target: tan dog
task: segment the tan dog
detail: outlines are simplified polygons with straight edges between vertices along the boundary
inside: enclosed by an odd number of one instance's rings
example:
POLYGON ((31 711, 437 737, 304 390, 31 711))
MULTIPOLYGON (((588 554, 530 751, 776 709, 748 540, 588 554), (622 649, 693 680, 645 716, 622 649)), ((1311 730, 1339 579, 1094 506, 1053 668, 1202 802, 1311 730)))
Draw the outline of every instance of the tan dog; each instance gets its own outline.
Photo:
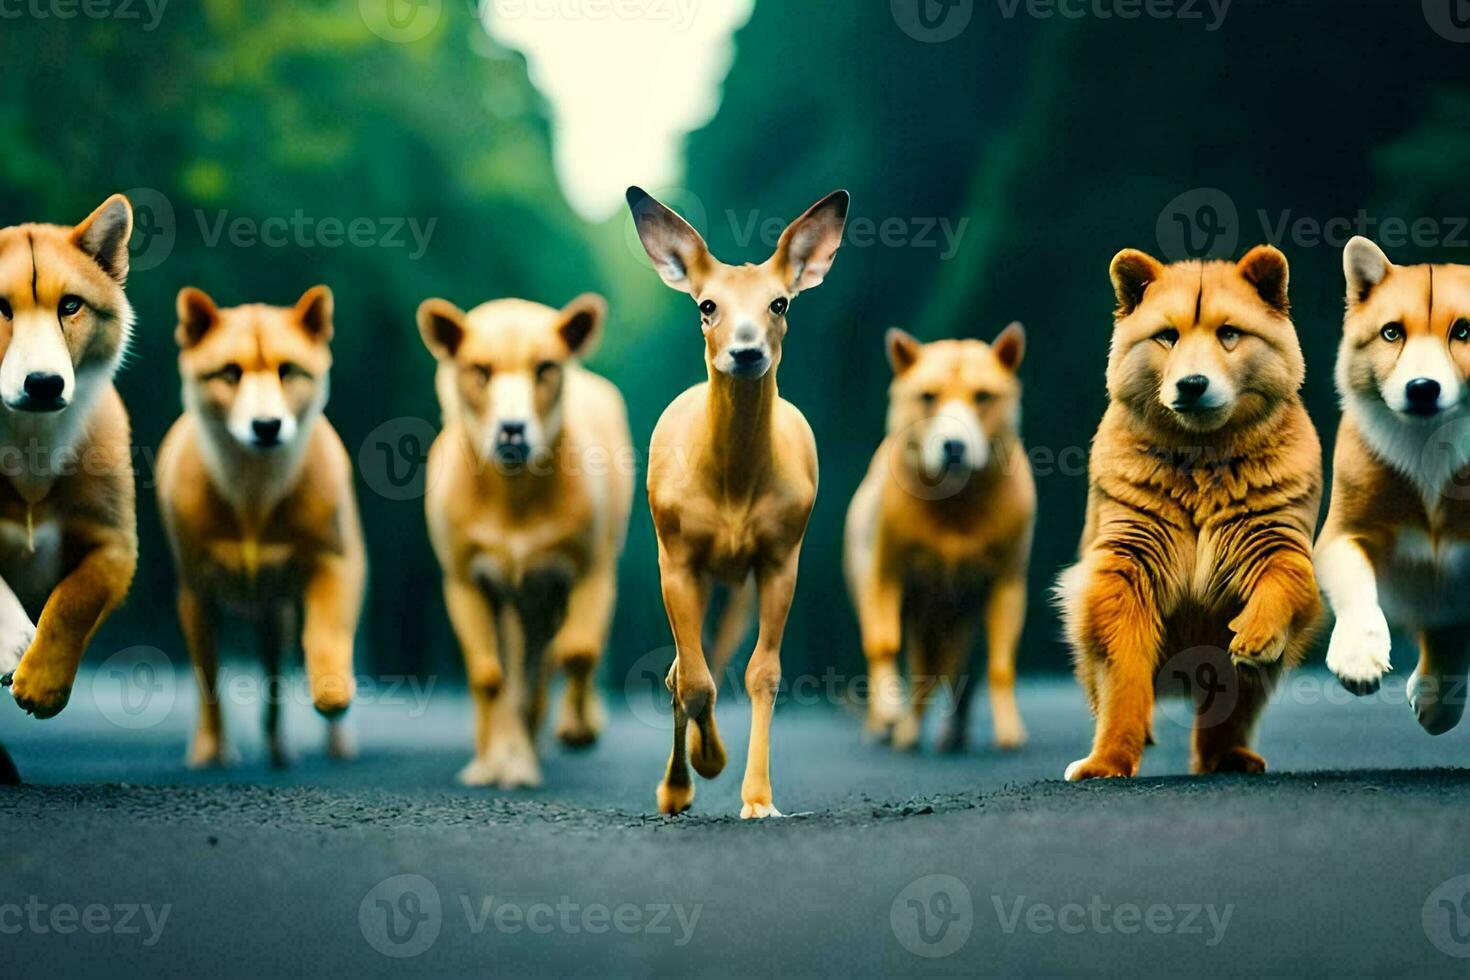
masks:
MULTIPOLYGON (((823 281, 841 241, 850 199, 840 190, 815 205, 785 230, 772 257, 760 265, 727 266, 715 259, 693 227, 636 186, 626 195, 643 245, 666 284, 693 296, 701 315, 708 381, 684 392, 666 409, 653 434, 647 492, 658 539, 662 592, 678 652, 668 678, 674 706, 674 747, 656 798, 661 812, 678 814, 690 806, 694 795, 685 747, 698 773, 708 779, 721 773, 726 759, 714 720, 716 686, 704 654, 702 631, 714 582, 742 591, 753 577, 759 596, 759 637, 744 678, 752 704, 752 731, 742 792, 742 819, 780 816, 773 802, 769 774, 769 728, 780 679, 780 648, 795 588, 801 545, 818 488, 815 437, 801 412, 778 396, 776 380, 791 299, 823 281)), ((745 604, 737 599, 730 607, 738 612, 745 604)))
POLYGON ((75 227, 29 224, 0 229, 0 467, 5 479, 0 480, 0 682, 9 686, 18 706, 39 718, 50 718, 66 707, 82 656, 98 627, 127 594, 137 561, 136 516, 128 416, 111 381, 127 347, 134 315, 123 289, 127 275, 133 212, 126 198, 116 194, 75 227))
POLYGON ((1014 697, 1015 655, 1025 617, 1026 581, 1035 512, 1035 486, 1019 432, 1021 387, 1015 373, 1024 352, 1024 331, 1013 323, 992 343, 951 340, 923 345, 903 331, 890 330, 886 344, 895 375, 889 394, 888 432, 851 504, 846 522, 845 551, 848 583, 860 621, 870 678, 869 733, 905 750, 917 744, 926 707, 939 683, 947 684, 953 709, 939 744, 944 751, 964 747, 972 688, 969 667, 972 640, 983 613, 989 661, 988 675, 996 744, 1004 749, 1021 746, 1026 736, 1014 697), (906 635, 911 705, 905 710, 896 656, 906 635))
POLYGON ((1156 674, 1167 664, 1170 679, 1187 678, 1196 703, 1192 771, 1263 772, 1265 761, 1250 748, 1255 722, 1281 670, 1300 660, 1319 615, 1319 600, 1309 554, 1321 496, 1321 448, 1298 394, 1304 375, 1303 357, 1289 313, 1287 260, 1277 249, 1262 245, 1237 263, 1192 261, 1166 266, 1141 252, 1126 250, 1113 260, 1111 271, 1118 301, 1107 379, 1110 402, 1092 446, 1088 507, 1079 563, 1061 576, 1059 598, 1076 666, 1098 720, 1092 753, 1067 768, 1067 779, 1136 775, 1150 730, 1156 674))
POLYGON ((1396 266, 1369 240, 1355 237, 1346 248, 1347 310, 1336 378, 1344 409, 1335 452, 1333 488, 1328 517, 1317 544, 1317 576, 1337 618, 1327 657, 1328 666, 1350 690, 1363 695, 1377 689, 1390 664, 1390 625, 1416 632, 1420 648, 1419 664, 1408 684, 1409 701, 1421 725, 1432 734, 1442 734, 1458 724, 1465 707, 1467 669, 1470 665, 1470 615, 1463 600, 1470 577, 1470 366, 1470 267, 1450 265, 1396 266))
POLYGON ((631 512, 633 460, 624 400, 614 386, 577 363, 595 348, 607 310, 601 297, 586 294, 560 310, 520 300, 496 300, 465 313, 444 300, 428 300, 419 308, 418 321, 425 342, 439 362, 436 380, 445 426, 430 451, 426 503, 430 535, 443 572, 446 605, 462 650, 476 705, 475 756, 459 775, 466 785, 536 786, 542 778, 534 745, 553 668, 561 667, 569 678, 556 734, 567 746, 589 746, 599 735, 603 718, 593 676, 607 639, 616 599, 616 568, 631 512))
POLYGON ((293 644, 298 621, 313 704, 329 721, 328 753, 338 758, 352 754, 341 721, 354 693, 353 642, 363 597, 366 563, 350 458, 323 411, 327 400, 334 299, 325 286, 309 290, 293 308, 250 305, 221 310, 200 290, 188 287, 179 293, 177 337, 185 410, 165 438, 158 455, 158 500, 179 576, 178 612, 200 689, 201 711, 187 761, 197 768, 230 762, 218 687, 218 636, 222 614, 235 611, 257 622, 267 686, 264 723, 272 764, 289 762, 280 724, 283 659, 293 644))

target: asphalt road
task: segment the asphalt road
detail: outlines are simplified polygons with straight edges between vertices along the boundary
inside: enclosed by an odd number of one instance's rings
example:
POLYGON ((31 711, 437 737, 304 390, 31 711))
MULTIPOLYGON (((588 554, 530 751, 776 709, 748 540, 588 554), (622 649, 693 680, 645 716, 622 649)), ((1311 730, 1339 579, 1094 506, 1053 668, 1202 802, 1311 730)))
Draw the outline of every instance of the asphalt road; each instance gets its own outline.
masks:
POLYGON ((1420 732, 1402 701, 1402 677, 1373 699, 1351 700, 1325 675, 1303 674, 1277 696, 1257 743, 1273 767, 1266 777, 1189 778, 1179 705, 1162 708, 1142 779, 1071 786, 1058 781, 1066 763, 1084 752, 1090 728, 1080 694, 1067 679, 1026 681, 1020 700, 1032 737, 1025 751, 1001 755, 986 747, 987 712, 976 710, 976 747, 964 756, 902 755, 860 743, 856 715, 814 688, 779 707, 773 735, 776 803, 792 817, 755 824, 735 820, 747 714, 738 696, 725 695, 719 711, 733 762, 722 779, 700 785, 694 813, 675 819, 650 813, 666 750, 668 715, 641 684, 611 692, 609 730, 597 749, 577 754, 546 748, 543 790, 508 794, 457 788, 452 777, 467 758, 469 705, 457 691, 381 683, 354 712, 361 758, 335 765, 320 756, 322 724, 300 703, 288 714, 299 763, 283 774, 264 767, 247 667, 229 706, 242 760, 228 773, 189 774, 181 763, 194 708, 188 679, 148 672, 120 675, 106 666, 84 677, 65 715, 39 723, 0 703, 0 735, 28 784, 0 790, 0 957, 8 976, 123 974, 272 977, 325 974, 794 975, 951 974, 1464 975, 1470 956, 1470 770, 1470 725, 1435 740, 1420 732))

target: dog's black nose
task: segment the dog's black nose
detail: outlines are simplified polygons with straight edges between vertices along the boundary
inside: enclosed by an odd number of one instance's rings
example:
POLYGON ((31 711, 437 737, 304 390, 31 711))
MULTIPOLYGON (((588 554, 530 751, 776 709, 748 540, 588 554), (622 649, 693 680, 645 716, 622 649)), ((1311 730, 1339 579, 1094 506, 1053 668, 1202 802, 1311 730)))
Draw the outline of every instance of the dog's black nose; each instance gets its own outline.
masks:
POLYGON ((731 351, 731 356, 737 366, 750 366, 759 363, 765 356, 764 352, 759 346, 731 351))
POLYGON ((1202 375, 1192 375, 1180 379, 1176 384, 1179 402, 1186 404, 1196 402, 1205 394, 1209 387, 1209 379, 1202 375))
POLYGON ((501 441, 509 443, 516 443, 524 440, 526 429, 525 423, 519 422, 507 422, 500 425, 500 437, 501 441))
POLYGON ((1441 391, 1441 386, 1439 382, 1429 378, 1420 378, 1409 381, 1404 389, 1410 411, 1419 414, 1432 415, 1438 411, 1438 404, 1441 391))
POLYGON ((61 397, 65 387, 65 381, 60 375, 40 372, 32 372, 25 377, 23 385, 28 401, 38 408, 60 407, 61 397))
POLYGON ((948 440, 943 443, 942 448, 945 460, 947 464, 957 464, 963 462, 966 457, 966 448, 965 443, 959 440, 948 440))
POLYGON ((282 421, 277 418, 257 418, 252 421, 252 432, 257 442, 262 445, 271 445, 277 442, 282 428, 282 421))

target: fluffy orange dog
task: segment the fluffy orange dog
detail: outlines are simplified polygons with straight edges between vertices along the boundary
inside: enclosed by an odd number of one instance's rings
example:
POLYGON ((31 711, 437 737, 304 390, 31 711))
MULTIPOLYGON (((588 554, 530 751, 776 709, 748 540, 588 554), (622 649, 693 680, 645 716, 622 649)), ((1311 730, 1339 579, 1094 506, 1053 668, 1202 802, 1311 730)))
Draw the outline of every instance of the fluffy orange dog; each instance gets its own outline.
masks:
POLYGON ((1192 770, 1263 772, 1265 761, 1250 748, 1253 728, 1274 681, 1303 655, 1320 612, 1310 544, 1321 500, 1321 446, 1297 393, 1304 379, 1304 363, 1289 312, 1287 261, 1277 249, 1261 245, 1237 263, 1188 261, 1166 266, 1137 250, 1120 252, 1110 267, 1118 304, 1107 377, 1110 401, 1091 451, 1088 510, 1079 563, 1063 574, 1057 590, 1078 673, 1098 720, 1092 752, 1067 769, 1068 780, 1136 775, 1150 733, 1156 673, 1168 662, 1171 676, 1188 677, 1196 703, 1192 770))
POLYGON ((1327 520, 1318 542, 1318 577, 1337 618, 1326 663, 1350 690, 1363 695, 1377 689, 1390 663, 1390 623, 1417 632, 1421 657, 1408 685, 1409 702, 1424 729, 1437 736, 1455 727, 1464 712, 1466 676, 1470 663, 1470 617, 1464 609, 1465 588, 1470 581, 1470 495, 1467 491, 1467 404, 1470 393, 1470 267, 1447 265, 1395 266, 1375 243, 1356 237, 1345 249, 1348 306, 1336 377, 1344 408, 1335 454, 1333 491, 1327 520))
POLYGON ((515 299, 488 302, 467 313, 441 299, 425 301, 417 316, 424 341, 440 363, 435 380, 446 424, 430 451, 426 502, 430 535, 443 572, 446 605, 465 660, 476 705, 475 756, 458 777, 466 785, 535 786, 542 780, 534 744, 553 667, 561 667, 569 678, 556 736, 570 746, 587 746, 598 738, 603 719, 592 677, 608 636, 616 598, 616 569, 631 511, 633 469, 631 441, 623 399, 615 386, 577 363, 595 348, 607 309, 601 297, 585 294, 561 310, 515 299))
MULTIPOLYGON (((8 685, 18 705, 40 719, 54 716, 66 706, 82 656, 95 631, 127 593, 137 560, 136 518, 128 418, 112 380, 129 340, 134 315, 123 289, 127 277, 132 214, 128 200, 117 194, 75 227, 27 224, 0 230, 0 445, 5 461, 0 478, 0 684, 8 685)), ((13 776, 13 768, 0 759, 0 782, 13 776)))
POLYGON ((178 339, 185 411, 166 436, 158 455, 158 499, 179 575, 178 611, 201 693, 201 712, 187 760, 194 767, 223 765, 229 761, 218 688, 218 632, 221 613, 236 610, 257 622, 268 692, 264 722, 272 764, 286 765, 287 755, 279 724, 282 662, 293 641, 298 612, 304 621, 301 639, 314 706, 330 720, 328 751, 337 758, 351 753, 340 718, 353 696, 353 644, 367 572, 350 459, 339 437, 322 413, 327 399, 333 300, 325 286, 309 290, 293 309, 253 305, 220 310, 204 292, 188 287, 178 295, 178 339))
POLYGON ((1035 513, 1035 486, 1019 433, 1020 385, 1015 373, 1024 352, 1024 332, 1014 323, 992 343, 950 340, 924 345, 899 329, 888 332, 888 352, 896 376, 890 389, 888 432, 850 506, 846 528, 846 573, 861 625, 870 678, 869 732, 903 750, 917 744, 924 712, 938 682, 948 683, 953 709, 938 747, 947 751, 963 748, 973 687, 968 667, 974 631, 983 609, 989 661, 988 675, 996 745, 1007 749, 1021 745, 1026 737, 1014 696, 1015 654, 1025 617, 1026 579, 1035 513), (911 710, 905 712, 896 657, 904 634, 908 637, 911 710))

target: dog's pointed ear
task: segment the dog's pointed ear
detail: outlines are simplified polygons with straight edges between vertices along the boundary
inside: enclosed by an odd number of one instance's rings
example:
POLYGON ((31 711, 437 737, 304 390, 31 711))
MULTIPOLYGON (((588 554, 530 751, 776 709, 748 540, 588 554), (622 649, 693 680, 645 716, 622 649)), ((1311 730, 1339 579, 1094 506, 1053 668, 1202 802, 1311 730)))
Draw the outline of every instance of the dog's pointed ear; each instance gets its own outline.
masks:
POLYGON ((561 310, 557 331, 573 356, 580 358, 590 357, 601 339, 602 327, 606 317, 607 307, 606 301, 599 294, 587 293, 576 298, 561 310))
POLYGON ((308 290, 295 305, 294 311, 298 320, 309 335, 323 343, 330 342, 334 331, 334 297, 330 288, 324 285, 318 285, 308 290))
POLYGON ((1274 310, 1283 314, 1290 313, 1289 289, 1289 266, 1285 255, 1272 245, 1261 245, 1252 249, 1239 262, 1238 269, 1243 277, 1254 287, 1261 298, 1274 310))
POLYGON ((920 356, 923 344, 906 331, 895 327, 888 330, 885 338, 889 361, 896 376, 900 376, 910 369, 920 356))
POLYGON ((1144 252, 1134 249, 1126 249, 1115 255, 1110 267, 1110 274, 1117 300, 1116 317, 1122 318, 1131 314, 1142 301, 1147 287, 1159 278, 1164 268, 1163 264, 1144 252))
POLYGON ((1015 372, 1023 360, 1026 343, 1025 331, 1021 323, 1017 321, 1011 323, 996 337, 991 346, 996 357, 1007 370, 1015 372))
POLYGON ((830 269, 837 251, 841 244, 851 197, 846 190, 838 190, 821 200, 797 219, 783 232, 771 261, 772 265, 794 294, 813 288, 821 283, 830 269))
POLYGON ((74 227, 71 234, 72 242, 95 261, 106 273, 119 283, 125 282, 129 267, 128 245, 133 227, 133 212, 129 200, 122 194, 113 194, 85 219, 74 227))
POLYGON ((181 349, 187 349, 196 345, 219 321, 218 308, 212 299, 200 289, 193 287, 185 287, 178 293, 176 305, 179 322, 175 335, 176 342, 181 349))
POLYGON ((1364 302, 1393 269, 1393 265, 1382 249, 1374 242, 1362 236, 1356 236, 1349 241, 1344 252, 1344 268, 1349 306, 1364 302))
POLYGON ((438 359, 449 359, 454 357, 464 338, 466 314, 453 304, 445 300, 436 298, 424 301, 418 309, 417 320, 422 337, 427 348, 438 359))
POLYGON ((634 186, 627 189, 626 197, 641 243, 664 282, 672 288, 695 295, 709 268, 711 258, 705 241, 684 219, 658 201, 641 188, 634 186))

